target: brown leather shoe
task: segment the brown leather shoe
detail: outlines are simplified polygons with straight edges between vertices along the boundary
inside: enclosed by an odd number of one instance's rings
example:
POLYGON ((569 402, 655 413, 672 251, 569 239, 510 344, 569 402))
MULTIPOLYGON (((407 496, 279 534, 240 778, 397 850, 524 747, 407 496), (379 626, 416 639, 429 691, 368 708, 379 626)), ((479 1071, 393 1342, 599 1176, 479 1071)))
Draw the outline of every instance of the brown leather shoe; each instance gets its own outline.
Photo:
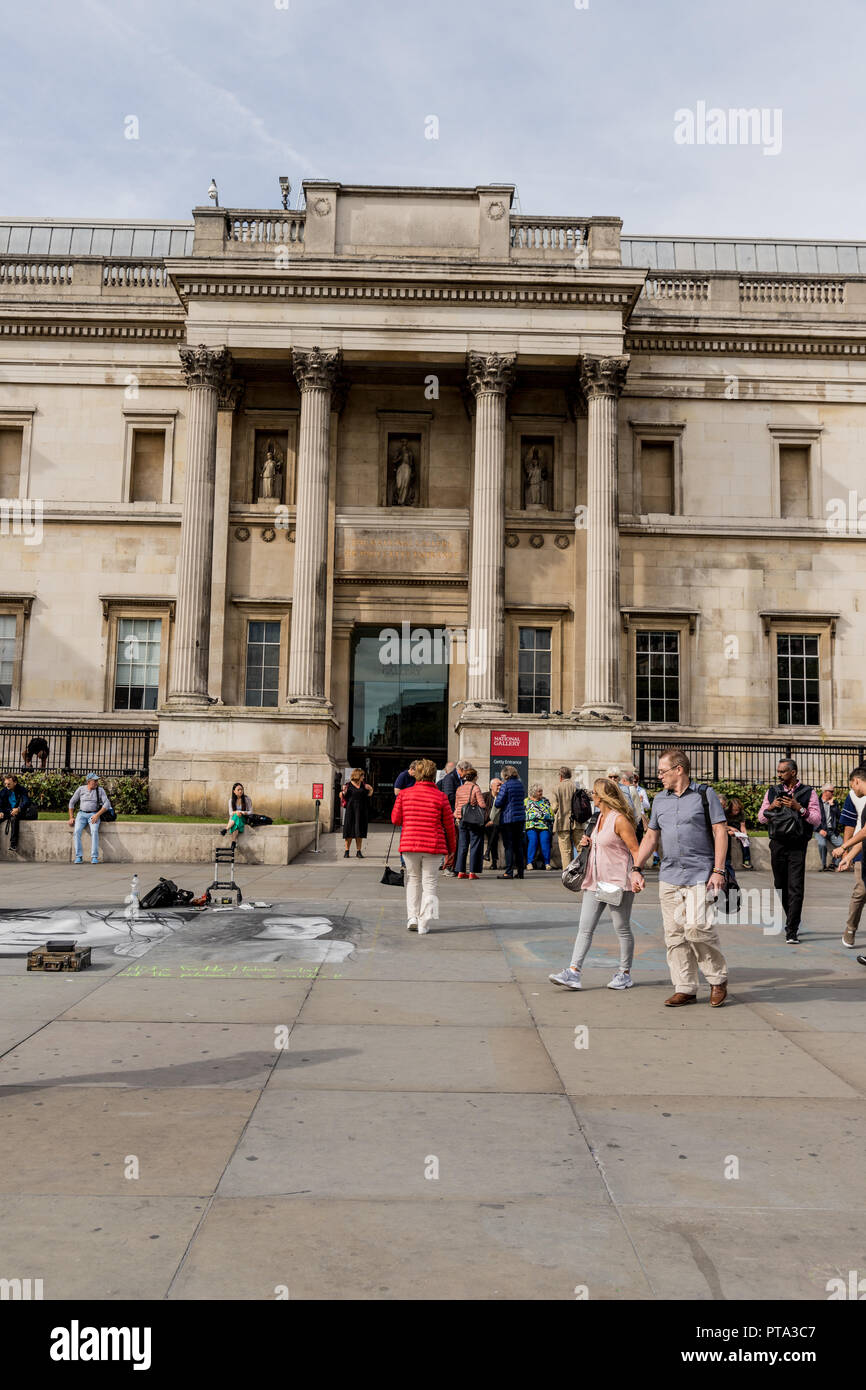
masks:
POLYGON ((665 1001, 665 1006, 670 1007, 678 1007, 696 1002, 696 996, 677 992, 665 1001))
POLYGON ((711 988, 710 1003, 711 1007, 719 1007, 724 1004, 727 996, 727 987, 726 983, 713 985, 711 988))

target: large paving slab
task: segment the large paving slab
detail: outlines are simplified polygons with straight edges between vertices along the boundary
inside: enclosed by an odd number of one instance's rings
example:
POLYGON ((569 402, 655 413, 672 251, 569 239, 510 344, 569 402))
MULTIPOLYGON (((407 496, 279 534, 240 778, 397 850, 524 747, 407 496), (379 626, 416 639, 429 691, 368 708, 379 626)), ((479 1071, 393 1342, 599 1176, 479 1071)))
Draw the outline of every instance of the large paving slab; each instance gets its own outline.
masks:
POLYGON ((311 988, 312 980, 232 979, 197 977, 163 979, 120 975, 67 1009, 62 1015, 63 1021, 124 1022, 190 1022, 288 1024, 294 1022, 311 988))
POLYGON ((414 982, 318 979, 310 990, 299 1016, 302 1024, 370 1024, 413 1025, 532 1026, 531 1017, 518 987, 513 983, 448 982, 424 980, 414 982))
POLYGON ((292 1031, 289 1048, 281 1054, 270 1083, 273 1087, 421 1091, 559 1092, 563 1088, 534 1030, 515 1027, 440 1026, 318 1025, 298 1023, 292 1031))
POLYGON ((657 1299, 738 1300, 826 1300, 828 1280, 842 1276, 847 1283, 849 1271, 866 1269, 866 1236, 861 1213, 800 1209, 753 1210, 747 1213, 704 1206, 670 1208, 620 1206, 619 1211, 657 1299))
POLYGON ((152 1197, 131 1193, 125 1197, 87 1196, 7 1196, 0 1198, 0 1247, 3 1253, 4 1277, 42 1278, 44 1300, 148 1300, 165 1298, 177 1268, 206 1208, 204 1200, 186 1197, 152 1197))
POLYGON ((610 1199, 567 1098, 561 1095, 439 1094, 368 1092, 298 1092, 268 1087, 219 1186, 220 1197, 303 1194, 318 1198, 511 1200, 554 1195, 568 1203, 609 1205, 610 1199), (322 1134, 328 1135, 327 1151, 323 1153, 322 1134))
MULTIPOLYGON (((339 973, 343 978, 407 981, 468 981, 500 983, 512 982, 512 972, 499 951, 470 948, 460 950, 451 948, 452 942, 440 946, 435 931, 420 937, 415 933, 406 932, 407 941, 398 945, 382 940, 358 947, 352 957, 339 963, 339 973)), ((337 972, 326 964, 321 973, 326 978, 337 972)))
MULTIPOLYGON (((102 1195, 119 1197, 209 1195, 214 1191, 259 1097, 259 1092, 224 1088, 185 1088, 129 1091, 99 1086, 42 1088, 9 1092, 0 1088, 0 1194, 102 1195)), ((53 1202, 46 1203, 46 1219, 50 1220, 53 1202)))
POLYGON ((274 1029, 263 1025, 180 1023, 97 1023, 55 1022, 44 1028, 30 1040, 5 1055, 0 1066, 0 1087, 117 1086, 138 1088, 222 1086, 261 1089, 278 1055, 274 1029))
POLYGON ((861 1034, 829 1033, 806 1033, 799 1031, 790 1036, 803 1051, 822 1064, 826 1070, 847 1084, 862 1096, 866 1096, 866 1050, 861 1041, 861 1034))
POLYGON ((618 1096, 614 1099, 582 1098, 576 1103, 578 1118, 615 1202, 630 1205, 755 1209, 794 1208, 851 1210, 852 1196, 861 1187, 863 1155, 866 1150, 866 1101, 791 1098, 671 1097, 618 1096))
MULTIPOLYGON (((856 1091, 786 1038, 775 1034, 736 1032, 729 1029, 688 1033, 683 1030, 630 1030, 612 1027, 589 1029, 587 1046, 574 1046, 584 1039, 571 1028, 546 1026, 539 1031, 569 1095, 704 1095, 853 1097, 856 1091)), ((575 1015, 575 1027, 585 1026, 586 1020, 575 1015)))
POLYGON ((287 1287, 290 1300, 524 1300, 557 1299, 574 1302, 576 1287, 588 1285, 594 1298, 648 1298, 652 1293, 614 1209, 553 1200, 512 1203, 477 1203, 465 1201, 403 1202, 315 1201, 304 1197, 215 1199, 170 1294, 173 1299, 273 1299, 278 1286, 287 1287))

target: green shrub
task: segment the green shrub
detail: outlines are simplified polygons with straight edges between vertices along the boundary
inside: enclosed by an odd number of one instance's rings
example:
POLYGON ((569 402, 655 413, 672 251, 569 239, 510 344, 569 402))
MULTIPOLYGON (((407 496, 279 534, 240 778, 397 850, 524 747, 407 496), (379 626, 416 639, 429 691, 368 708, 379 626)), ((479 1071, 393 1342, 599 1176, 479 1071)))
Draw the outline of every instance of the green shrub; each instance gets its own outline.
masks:
POLYGON ((116 812, 120 815, 132 815, 143 814, 148 811, 148 781, 135 775, 116 779, 108 790, 109 797, 116 812))
MULTIPOLYGON (((19 775, 19 781, 25 788, 39 811, 66 811, 72 795, 84 783, 83 775, 57 772, 27 772, 19 775)), ((133 815, 146 813, 148 809, 148 780, 133 776, 106 779, 102 784, 117 815, 133 815)))

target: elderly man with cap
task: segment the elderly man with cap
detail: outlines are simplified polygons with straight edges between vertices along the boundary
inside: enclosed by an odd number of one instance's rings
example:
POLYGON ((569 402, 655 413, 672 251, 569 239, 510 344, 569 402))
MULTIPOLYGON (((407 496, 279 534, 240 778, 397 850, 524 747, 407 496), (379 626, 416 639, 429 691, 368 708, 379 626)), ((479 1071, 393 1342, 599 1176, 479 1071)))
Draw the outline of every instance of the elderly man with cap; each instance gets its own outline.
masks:
POLYGON ((827 863, 832 848, 841 846, 843 842, 840 832, 840 809, 835 800, 835 787, 828 783, 822 787, 819 808, 821 816, 820 824, 813 832, 818 848, 823 872, 831 872, 835 866, 831 863, 827 863))
POLYGON ((92 773, 87 775, 85 783, 75 790, 69 804, 69 824, 73 829, 75 860, 76 865, 83 863, 81 835, 85 827, 89 828, 91 839, 91 864, 99 864, 99 830, 100 822, 104 814, 112 809, 107 793, 100 787, 98 774, 92 773))

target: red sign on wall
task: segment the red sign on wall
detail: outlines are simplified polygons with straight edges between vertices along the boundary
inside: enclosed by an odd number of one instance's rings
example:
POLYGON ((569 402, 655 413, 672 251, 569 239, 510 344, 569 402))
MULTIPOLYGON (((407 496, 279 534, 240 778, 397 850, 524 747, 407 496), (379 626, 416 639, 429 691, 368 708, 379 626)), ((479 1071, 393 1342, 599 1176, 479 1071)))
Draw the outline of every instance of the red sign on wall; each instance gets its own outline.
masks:
POLYGON ((491 731, 490 756, 490 777, 501 777, 503 768, 509 764, 516 767, 524 788, 528 788, 529 764, 529 731, 509 731, 491 731))
POLYGON ((312 800, 322 801, 324 798, 324 784, 314 783, 312 786, 312 800))

